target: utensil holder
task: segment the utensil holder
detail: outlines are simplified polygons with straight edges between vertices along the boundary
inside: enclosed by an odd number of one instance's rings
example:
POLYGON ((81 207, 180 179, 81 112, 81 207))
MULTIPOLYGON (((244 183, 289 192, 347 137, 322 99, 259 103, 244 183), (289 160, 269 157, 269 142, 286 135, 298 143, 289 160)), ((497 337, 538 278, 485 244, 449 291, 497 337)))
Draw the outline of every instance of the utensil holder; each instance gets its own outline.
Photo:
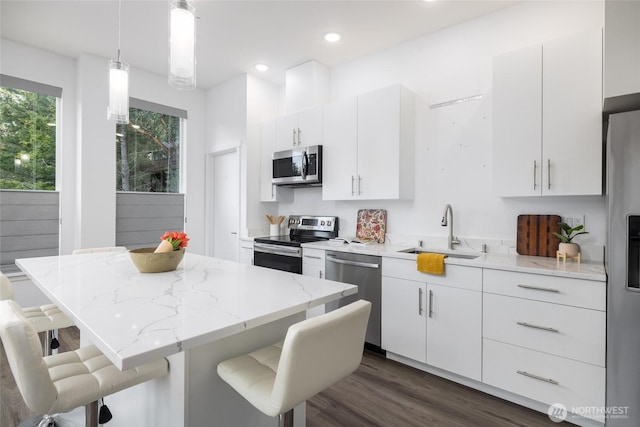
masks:
POLYGON ((281 235, 281 231, 280 224, 270 224, 270 236, 279 236, 281 235))

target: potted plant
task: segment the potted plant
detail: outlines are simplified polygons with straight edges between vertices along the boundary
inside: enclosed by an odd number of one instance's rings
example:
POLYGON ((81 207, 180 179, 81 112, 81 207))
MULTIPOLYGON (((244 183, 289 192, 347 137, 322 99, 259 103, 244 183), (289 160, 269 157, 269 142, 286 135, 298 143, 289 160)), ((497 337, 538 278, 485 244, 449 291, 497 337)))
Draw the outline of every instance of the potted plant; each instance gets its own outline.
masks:
POLYGON ((572 257, 577 256, 580 251, 580 248, 578 244, 572 242, 572 239, 579 235, 584 234, 588 234, 588 231, 583 231, 584 227, 583 225, 579 225, 575 227, 571 227, 565 223, 559 223, 559 225, 564 233, 564 234, 553 232, 552 234, 559 238, 562 241, 559 244, 558 251, 572 257))

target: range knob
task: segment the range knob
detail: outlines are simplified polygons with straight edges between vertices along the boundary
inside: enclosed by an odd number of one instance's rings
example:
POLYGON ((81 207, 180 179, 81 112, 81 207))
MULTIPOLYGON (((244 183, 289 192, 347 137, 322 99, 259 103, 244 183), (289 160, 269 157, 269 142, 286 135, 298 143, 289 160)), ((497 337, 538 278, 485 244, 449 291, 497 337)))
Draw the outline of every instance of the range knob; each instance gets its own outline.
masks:
POLYGON ((327 222, 327 226, 331 226, 332 224, 332 223, 329 219, 327 222))
POLYGON ((320 225, 323 226, 325 225, 325 221, 321 221, 320 225))

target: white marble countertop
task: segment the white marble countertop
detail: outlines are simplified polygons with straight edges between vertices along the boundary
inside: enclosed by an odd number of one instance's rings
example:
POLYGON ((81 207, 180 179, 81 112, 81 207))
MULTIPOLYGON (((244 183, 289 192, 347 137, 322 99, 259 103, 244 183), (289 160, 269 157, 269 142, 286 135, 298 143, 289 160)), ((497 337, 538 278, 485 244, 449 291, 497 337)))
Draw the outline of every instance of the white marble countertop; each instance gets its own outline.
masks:
POLYGON ((127 252, 121 252, 20 259, 15 262, 46 295, 70 317, 88 339, 94 344, 120 369, 126 369, 197 346, 304 311, 309 308, 356 293, 357 286, 212 258, 187 253, 176 271, 151 274, 138 273, 127 252))
MULTIPOLYGON (((468 259, 448 257, 444 260, 446 264, 464 265, 476 267, 555 276, 567 277, 606 282, 606 272, 602 262, 584 262, 580 263, 568 259, 566 263, 558 262, 556 258, 532 256, 497 254, 486 254, 456 250, 452 251, 435 248, 424 248, 424 251, 444 253, 478 255, 476 259, 468 259)), ((373 255, 411 260, 415 260, 417 255, 399 252, 412 247, 406 245, 378 244, 369 245, 339 244, 327 241, 304 243, 302 247, 373 255)))

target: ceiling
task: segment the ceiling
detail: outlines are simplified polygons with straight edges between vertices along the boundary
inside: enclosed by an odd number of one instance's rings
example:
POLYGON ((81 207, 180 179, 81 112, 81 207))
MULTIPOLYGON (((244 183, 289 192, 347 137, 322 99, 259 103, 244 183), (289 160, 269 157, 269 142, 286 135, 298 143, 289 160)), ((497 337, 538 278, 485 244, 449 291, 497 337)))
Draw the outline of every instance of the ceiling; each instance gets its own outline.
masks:
MULTIPOLYGON (((251 73, 278 84, 283 84, 285 70, 312 59, 331 67, 420 36, 509 6, 515 1, 449 0, 425 1, 421 0, 353 1, 324 0, 252 1, 237 0, 229 1, 195 0, 197 23, 197 85, 201 88, 209 88, 242 74, 251 73), (323 40, 323 35, 331 30, 343 35, 339 42, 331 45, 323 40), (254 70, 253 65, 260 62, 270 65, 270 69, 262 74, 254 70)), ((0 0, 0 33, 3 38, 73 57, 83 52, 115 60, 118 43, 118 2, 91 0, 62 1, 0 0)), ((168 0, 122 0, 121 48, 122 60, 134 67, 167 76, 168 38, 168 0)))

